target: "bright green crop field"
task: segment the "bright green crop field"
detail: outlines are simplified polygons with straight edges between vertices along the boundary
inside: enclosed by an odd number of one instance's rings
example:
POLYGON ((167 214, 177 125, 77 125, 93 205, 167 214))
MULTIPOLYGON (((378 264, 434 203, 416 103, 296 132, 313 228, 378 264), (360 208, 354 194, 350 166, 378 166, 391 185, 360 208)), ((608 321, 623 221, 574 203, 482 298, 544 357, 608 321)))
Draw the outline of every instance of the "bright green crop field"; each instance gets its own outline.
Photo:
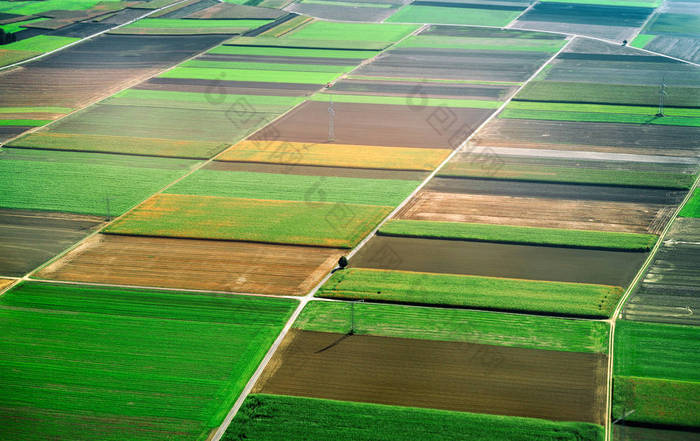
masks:
MULTIPOLYGON (((287 83, 316 84, 322 85, 334 80, 340 73, 315 72, 293 71, 242 69, 229 69, 225 71, 225 81, 245 81, 287 83)), ((222 76, 222 68, 204 68, 178 67, 159 76, 159 78, 175 78, 213 80, 221 80, 222 76)))
POLYGON ((502 416, 417 408, 262 394, 256 394, 248 397, 223 438, 224 441, 248 440, 253 441, 324 440, 347 441, 412 441, 419 440, 452 441, 460 439, 474 441, 558 441, 562 440, 579 441, 602 441, 604 437, 603 427, 587 423, 555 422, 538 419, 502 416))
POLYGON ((0 29, 4 30, 7 33, 13 33, 21 31, 27 29, 21 26, 25 25, 39 22, 47 20, 47 18, 36 18, 34 19, 28 20, 1 25, 0 24, 0 29))
POLYGON ((399 47, 414 48, 447 48, 468 50, 491 51, 516 51, 537 52, 556 53, 566 42, 562 39, 551 39, 547 40, 543 39, 509 38, 506 33, 503 38, 490 37, 490 38, 437 36, 431 35, 419 35, 410 37, 399 44, 399 47))
POLYGON ((313 301, 306 306, 293 326, 298 329, 321 332, 348 333, 354 320, 354 334, 445 341, 451 341, 557 351, 607 353, 609 326, 606 322, 532 315, 512 314, 462 309, 421 307, 402 305, 367 303, 358 303, 313 301))
POLYGON ((616 325, 615 342, 615 374, 625 376, 648 377, 673 380, 700 381, 700 372, 697 368, 700 363, 700 328, 693 326, 647 323, 622 320, 618 320, 616 325))
POLYGON ((391 220, 382 226, 378 233, 391 236, 478 241, 501 243, 545 245, 579 248, 636 251, 648 251, 656 244, 657 236, 649 234, 624 233, 546 228, 454 222, 420 221, 412 220, 391 220))
POLYGON ((219 425, 296 306, 296 302, 280 299, 107 288, 26 282, 0 296, 0 370, 3 380, 0 384, 0 411, 3 439, 28 440, 53 439, 122 441, 127 440, 153 441, 206 440, 211 429, 219 425))
POLYGON ((280 200, 325 202, 370 205, 395 206, 401 203, 418 185, 418 181, 337 177, 329 176, 324 177, 288 174, 209 170, 200 170, 168 189, 168 193, 194 195, 280 200))
POLYGON ((415 25, 390 24, 370 23, 348 23, 321 21, 315 21, 284 36, 287 41, 298 40, 340 40, 373 41, 391 43, 395 42, 408 35, 419 28, 415 25))
POLYGON ((0 175, 9 183, 0 194, 0 207, 32 210, 47 210, 99 215, 119 215, 190 170, 197 162, 188 160, 70 152, 65 152, 19 149, 5 149, 0 152, 0 175))
MULTIPOLYGON (((267 47, 249 46, 243 45, 246 41, 245 37, 234 40, 236 45, 223 45, 213 49, 207 53, 212 54, 254 55, 259 56, 274 56, 297 57, 332 58, 354 58, 361 59, 370 58, 379 52, 371 50, 344 50, 322 49, 287 47, 267 47)), ((255 39, 251 39, 250 44, 263 44, 272 46, 272 43, 282 44, 278 38, 271 41, 259 37, 255 39)))
POLYGON ((110 225, 104 232, 117 234, 204 239, 237 240, 282 244, 290 244, 346 248, 352 248, 364 237, 391 211, 391 207, 346 204, 339 208, 353 214, 353 218, 340 220, 333 217, 339 205, 331 203, 278 201, 216 197, 158 194, 110 225))
POLYGON ((611 314, 623 292, 622 288, 612 286, 485 277, 355 268, 350 268, 345 270, 336 272, 318 292, 316 296, 354 300, 369 300, 387 302, 453 306, 506 311, 520 311, 546 313, 555 315, 606 318, 611 314))
POLYGON ((28 1, 24 2, 6 1, 0 1, 0 12, 24 15, 29 15, 51 10, 79 10, 88 9, 103 1, 101 0, 43 0, 41 1, 28 1))
POLYGON ((44 52, 48 52, 52 51, 79 40, 78 38, 64 37, 60 36, 39 35, 12 43, 1 46, 3 50, 44 52))
POLYGON ((486 9, 434 6, 414 5, 410 5, 401 9, 395 14, 388 18, 386 22, 407 23, 426 23, 441 24, 464 25, 505 26, 518 16, 523 11, 519 10, 508 10, 486 9))
POLYGON ((678 215, 682 217, 687 217, 700 218, 700 188, 696 188, 694 191, 692 196, 688 202, 684 206, 678 215))

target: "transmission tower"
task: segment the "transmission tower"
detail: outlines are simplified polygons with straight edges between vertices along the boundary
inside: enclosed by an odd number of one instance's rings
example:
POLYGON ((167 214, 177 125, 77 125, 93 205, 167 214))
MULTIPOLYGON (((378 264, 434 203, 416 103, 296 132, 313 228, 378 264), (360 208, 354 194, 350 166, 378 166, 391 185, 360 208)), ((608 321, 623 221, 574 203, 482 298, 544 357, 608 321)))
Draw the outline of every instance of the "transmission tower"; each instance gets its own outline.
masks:
POLYGON ((659 89, 659 110, 657 114, 654 116, 659 117, 664 117, 664 99, 667 95, 665 79, 663 77, 659 89))

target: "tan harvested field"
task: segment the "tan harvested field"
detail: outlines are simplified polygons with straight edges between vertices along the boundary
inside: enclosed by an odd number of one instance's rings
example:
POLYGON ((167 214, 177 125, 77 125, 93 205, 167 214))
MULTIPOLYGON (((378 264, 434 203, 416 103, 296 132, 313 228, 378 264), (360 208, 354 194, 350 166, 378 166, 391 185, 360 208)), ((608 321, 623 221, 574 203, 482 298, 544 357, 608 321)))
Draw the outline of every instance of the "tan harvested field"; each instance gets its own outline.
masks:
POLYGON ((0 291, 2 290, 16 281, 13 279, 6 279, 0 278, 0 291))
POLYGON ((242 141, 228 149, 216 158, 220 161, 256 162, 301 165, 412 170, 431 171, 439 165, 450 153, 450 149, 433 149, 367 146, 363 145, 348 145, 329 143, 313 144, 279 141, 242 141))
POLYGON ((406 205, 396 217, 403 219, 460 222, 487 223, 492 224, 605 231, 643 233, 659 233, 672 215, 674 207, 668 205, 586 200, 572 200, 494 195, 446 193, 431 191, 422 191, 406 205))
MULTIPOLYGON (((334 142, 338 144, 451 149, 459 147, 464 139, 472 133, 493 111, 488 109, 449 108, 424 106, 420 108, 398 105, 335 103, 334 131, 335 137, 334 142)), ((329 136, 329 103, 308 101, 249 138, 252 140, 282 140, 304 143, 327 143, 329 136)))
POLYGON ((38 272, 35 277, 44 279, 128 285, 285 295, 304 295, 333 267, 343 252, 339 250, 324 248, 260 244, 241 242, 100 235, 93 237, 60 259, 38 272))
POLYGON ((282 394, 331 399, 541 418, 555 420, 603 423, 606 355, 526 349, 456 342, 446 342, 356 335, 346 336, 339 334, 291 330, 254 388, 254 393, 282 394))

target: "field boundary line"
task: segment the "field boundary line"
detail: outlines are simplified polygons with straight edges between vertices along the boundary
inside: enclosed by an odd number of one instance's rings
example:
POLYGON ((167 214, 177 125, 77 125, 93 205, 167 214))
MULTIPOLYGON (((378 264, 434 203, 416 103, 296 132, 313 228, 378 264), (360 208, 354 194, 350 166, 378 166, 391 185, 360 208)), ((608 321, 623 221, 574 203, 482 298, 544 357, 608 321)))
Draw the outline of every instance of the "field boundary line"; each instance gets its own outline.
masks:
MULTIPOLYGON (((164 9, 184 3, 190 0, 181 0, 158 9, 152 10, 134 19, 120 25, 115 26, 83 38, 54 50, 44 53, 28 59, 11 64, 6 66, 0 67, 0 72, 4 70, 19 66, 26 63, 32 62, 65 49, 81 43, 103 34, 130 24, 147 17, 164 9)), ((134 10, 139 8, 130 8, 134 10)), ((75 23, 81 23, 80 21, 75 23)))
MULTIPOLYGON (((487 124, 494 118, 509 104, 513 97, 533 79, 576 38, 567 38, 567 43, 537 69, 511 96, 482 123, 429 174, 413 192, 409 195, 390 213, 360 242, 347 254, 348 259, 356 253, 373 237, 380 228, 409 202, 439 171, 453 157, 487 124)), ((265 357, 248 382, 224 420, 213 436, 209 441, 220 441, 227 429, 256 383, 262 373, 291 328, 294 322, 308 302, 314 299, 314 295, 328 280, 332 276, 332 272, 328 272, 315 286, 309 293, 300 299, 301 303, 269 350, 265 357)), ((393 44, 372 59, 380 56, 383 52, 391 49, 399 44, 404 40, 420 32, 430 25, 425 23, 420 28, 393 44)))
POLYGON ((649 268, 654 261, 659 250, 663 244, 665 238, 678 217, 685 204, 689 201, 700 184, 700 175, 698 175, 693 185, 689 190, 682 202, 678 205, 673 215, 661 233, 653 249, 621 298, 609 321, 610 321, 608 368, 607 388, 606 397, 606 408, 605 441, 612 441, 612 390, 614 359, 614 347, 615 325, 628 299, 646 274, 649 268))
POLYGON ((512 26, 523 16, 528 12, 536 5, 540 3, 540 1, 538 0, 534 0, 531 4, 516 17, 509 23, 501 29, 511 29, 511 25, 512 26))
POLYGON ((666 0, 662 0, 661 4, 655 8, 649 16, 644 22, 638 29, 628 42, 628 44, 630 43, 644 31, 651 20, 657 16, 661 8, 663 8, 665 4, 666 0))

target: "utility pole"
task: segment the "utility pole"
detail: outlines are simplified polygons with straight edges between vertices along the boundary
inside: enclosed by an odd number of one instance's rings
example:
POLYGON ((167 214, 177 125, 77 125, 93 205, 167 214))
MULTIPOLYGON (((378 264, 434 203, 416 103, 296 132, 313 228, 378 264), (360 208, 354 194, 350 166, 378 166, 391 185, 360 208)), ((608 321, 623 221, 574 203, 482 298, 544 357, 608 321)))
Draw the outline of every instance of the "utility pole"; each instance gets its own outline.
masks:
POLYGON ((659 89, 659 110, 657 114, 654 116, 659 117, 664 117, 664 97, 667 96, 665 78, 662 77, 662 81, 660 86, 659 89))
POLYGON ((328 111, 329 115, 329 128, 328 141, 331 142, 335 141, 334 120, 335 115, 335 111, 333 105, 333 100, 332 95, 331 93, 330 98, 328 111))

